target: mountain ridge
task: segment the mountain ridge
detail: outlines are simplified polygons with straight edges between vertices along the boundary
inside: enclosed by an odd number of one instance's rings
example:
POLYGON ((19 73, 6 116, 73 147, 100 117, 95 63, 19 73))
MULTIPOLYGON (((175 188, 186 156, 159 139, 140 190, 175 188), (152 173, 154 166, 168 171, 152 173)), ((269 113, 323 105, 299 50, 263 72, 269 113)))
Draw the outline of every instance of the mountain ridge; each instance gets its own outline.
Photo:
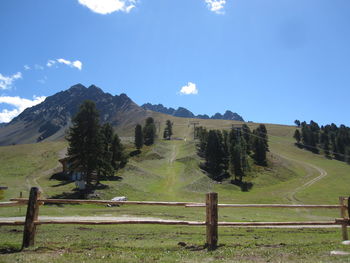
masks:
POLYGON ((208 119, 216 119, 229 120, 244 121, 244 119, 240 115, 229 110, 225 110, 227 111, 223 114, 219 113, 214 114, 210 118, 207 114, 203 114, 195 115, 190 111, 187 109, 183 107, 178 107, 178 109, 170 108, 172 107, 166 108, 168 107, 163 106, 163 104, 156 104, 146 103, 142 105, 141 104, 141 108, 158 112, 170 115, 177 117, 189 118, 208 119))

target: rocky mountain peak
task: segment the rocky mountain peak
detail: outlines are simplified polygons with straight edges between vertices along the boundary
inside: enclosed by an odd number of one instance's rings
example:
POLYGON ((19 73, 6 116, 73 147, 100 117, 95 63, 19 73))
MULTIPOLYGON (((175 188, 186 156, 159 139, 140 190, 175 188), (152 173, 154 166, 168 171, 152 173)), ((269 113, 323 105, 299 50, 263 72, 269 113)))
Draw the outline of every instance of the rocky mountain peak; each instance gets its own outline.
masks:
POLYGON ((109 122, 116 126, 124 120, 120 120, 124 114, 131 111, 136 112, 141 112, 145 111, 138 106, 125 94, 113 96, 111 94, 103 92, 99 87, 92 85, 87 88, 83 85, 79 83, 64 91, 59 92, 51 96, 47 97, 45 101, 35 106, 28 108, 15 118, 11 122, 1 129, 0 134, 0 145, 5 145, 13 143, 30 143, 44 140, 48 138, 60 137, 64 136, 65 130, 69 127, 72 118, 76 113, 84 100, 91 100, 95 102, 100 114, 101 122, 109 122))

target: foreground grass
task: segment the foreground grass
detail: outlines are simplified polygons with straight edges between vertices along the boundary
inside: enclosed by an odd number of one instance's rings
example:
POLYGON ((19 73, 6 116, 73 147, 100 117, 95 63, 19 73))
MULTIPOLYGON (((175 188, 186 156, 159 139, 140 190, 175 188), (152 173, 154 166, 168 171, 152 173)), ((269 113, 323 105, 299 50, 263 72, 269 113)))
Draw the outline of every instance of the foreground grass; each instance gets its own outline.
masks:
POLYGON ((338 229, 259 229, 219 228, 219 247, 216 251, 208 252, 204 249, 205 235, 205 227, 154 226, 152 225, 144 226, 139 225, 127 226, 58 226, 40 226, 38 230, 36 247, 19 252, 22 235, 22 227, 0 227, 0 262, 349 262, 350 258, 342 256, 331 256, 329 251, 336 250, 350 251, 350 249, 340 244, 340 235, 338 229))

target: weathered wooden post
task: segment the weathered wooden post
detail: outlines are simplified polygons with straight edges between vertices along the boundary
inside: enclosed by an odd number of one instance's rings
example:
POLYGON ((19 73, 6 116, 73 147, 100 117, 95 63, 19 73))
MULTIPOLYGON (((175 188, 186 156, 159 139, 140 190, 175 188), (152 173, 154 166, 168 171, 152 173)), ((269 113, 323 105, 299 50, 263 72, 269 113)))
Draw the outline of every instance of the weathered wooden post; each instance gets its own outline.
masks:
POLYGON ((30 191, 30 193, 28 203, 27 210, 24 227, 23 238, 22 249, 25 248, 29 247, 34 245, 35 239, 36 229, 35 220, 36 222, 38 218, 39 208, 40 203, 39 205, 38 199, 40 198, 40 192, 38 188, 36 187, 32 187, 30 191))
MULTIPOLYGON (((344 200, 345 202, 345 198, 343 197, 339 197, 339 203, 341 206, 341 215, 340 215, 343 220, 347 219, 346 213, 347 209, 344 200)), ((343 222, 342 225, 342 236, 343 240, 348 240, 348 234, 347 227, 348 223, 347 222, 343 222)))
POLYGON ((218 236, 218 194, 216 193, 208 193, 206 196, 206 228, 207 242, 206 244, 208 251, 214 250, 217 248, 218 236))

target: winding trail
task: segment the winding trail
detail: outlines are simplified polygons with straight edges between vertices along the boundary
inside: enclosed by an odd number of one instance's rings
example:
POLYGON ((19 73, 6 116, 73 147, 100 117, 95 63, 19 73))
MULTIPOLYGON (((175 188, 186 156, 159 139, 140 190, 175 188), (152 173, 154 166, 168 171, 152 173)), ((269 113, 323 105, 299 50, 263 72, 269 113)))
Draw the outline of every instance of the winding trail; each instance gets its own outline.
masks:
MULTIPOLYGON (((328 175, 328 173, 323 169, 317 166, 304 161, 302 161, 284 156, 280 154, 274 153, 274 155, 278 156, 281 158, 294 162, 301 164, 305 167, 308 167, 315 170, 319 173, 319 175, 306 182, 302 185, 294 189, 292 192, 288 193, 288 198, 293 204, 296 203, 302 203, 301 200, 297 199, 296 194, 301 191, 305 190, 308 187, 319 181, 328 175)), ((311 175, 313 174, 309 173, 305 176, 307 178, 313 176, 311 175)))
POLYGON ((169 192, 173 193, 174 192, 174 188, 178 179, 178 175, 174 170, 174 166, 173 166, 176 159, 178 153, 178 149, 177 145, 174 144, 171 149, 171 152, 168 161, 168 165, 166 169, 168 170, 168 175, 166 178, 165 185, 165 189, 169 192))
MULTIPOLYGON (((59 162, 55 167, 49 169, 38 173, 38 176, 32 175, 30 175, 26 176, 25 181, 25 183, 29 191, 31 188, 32 187, 38 187, 41 193, 44 193, 44 189, 42 188, 38 182, 38 179, 39 181, 41 177, 50 175, 60 166, 59 162)), ((60 159, 65 157, 67 152, 67 148, 64 148, 57 153, 57 157, 60 159)))

